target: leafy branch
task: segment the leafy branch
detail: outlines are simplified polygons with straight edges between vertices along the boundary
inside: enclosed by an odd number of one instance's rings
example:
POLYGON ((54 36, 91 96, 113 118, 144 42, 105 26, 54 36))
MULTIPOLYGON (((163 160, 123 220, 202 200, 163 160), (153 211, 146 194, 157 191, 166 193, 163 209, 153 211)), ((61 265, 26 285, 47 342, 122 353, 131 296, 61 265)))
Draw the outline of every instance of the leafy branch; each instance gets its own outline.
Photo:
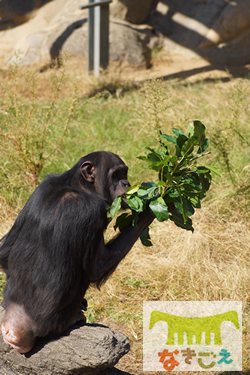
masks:
MULTIPOLYGON (((188 128, 189 133, 187 134, 180 130, 175 128, 172 129, 173 135, 164 134, 158 129, 159 145, 158 149, 147 147, 148 152, 146 156, 139 156, 140 159, 148 163, 148 168, 158 172, 158 182, 147 182, 140 185, 132 186, 128 189, 125 196, 116 198, 111 206, 109 211, 111 218, 115 217, 120 209, 122 198, 126 198, 127 203, 132 212, 126 212, 117 217, 115 229, 119 228, 121 230, 131 223, 136 226, 139 215, 148 206, 153 214, 160 223, 169 219, 174 222, 177 226, 187 230, 194 231, 190 217, 194 214, 196 208, 201 208, 201 201, 206 195, 211 183, 211 171, 220 174, 215 168, 207 164, 201 166, 196 164, 200 159, 208 154, 209 141, 205 135, 205 126, 199 121, 193 121, 193 127, 188 128)), ((148 227, 141 237, 142 243, 147 246, 151 245, 148 227)))

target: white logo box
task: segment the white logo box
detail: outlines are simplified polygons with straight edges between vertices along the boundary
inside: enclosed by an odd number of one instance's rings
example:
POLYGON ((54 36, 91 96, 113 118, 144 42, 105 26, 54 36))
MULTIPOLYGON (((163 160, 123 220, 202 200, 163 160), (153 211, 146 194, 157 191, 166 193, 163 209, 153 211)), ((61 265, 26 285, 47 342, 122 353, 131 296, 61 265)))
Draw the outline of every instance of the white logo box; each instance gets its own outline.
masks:
POLYGON ((242 302, 237 301, 148 301, 143 303, 143 371, 242 371, 242 302))

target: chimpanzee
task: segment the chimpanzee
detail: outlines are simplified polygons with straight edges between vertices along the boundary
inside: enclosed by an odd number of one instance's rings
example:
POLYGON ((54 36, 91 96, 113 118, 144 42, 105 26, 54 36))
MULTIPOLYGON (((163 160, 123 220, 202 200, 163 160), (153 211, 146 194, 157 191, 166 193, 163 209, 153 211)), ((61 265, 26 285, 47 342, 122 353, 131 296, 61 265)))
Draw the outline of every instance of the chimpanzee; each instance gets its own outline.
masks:
MULTIPOLYGON (((7 278, 2 305, 6 311, 2 324, 2 332, 4 341, 21 353, 28 353, 33 346, 36 338, 60 333, 81 318, 82 301, 87 289, 92 282, 99 287, 113 272, 119 263, 125 256, 148 225, 153 221, 154 217, 148 208, 140 216, 136 227, 129 225, 117 236, 105 245, 103 233, 107 225, 107 208, 117 196, 123 195, 130 185, 127 179, 127 167, 118 155, 104 151, 98 151, 83 157, 69 170, 61 174, 53 174, 48 176, 35 190, 20 213, 11 229, 3 239, 0 249, 0 264, 5 272, 7 278)), ((126 203, 124 199, 124 208, 126 203)))

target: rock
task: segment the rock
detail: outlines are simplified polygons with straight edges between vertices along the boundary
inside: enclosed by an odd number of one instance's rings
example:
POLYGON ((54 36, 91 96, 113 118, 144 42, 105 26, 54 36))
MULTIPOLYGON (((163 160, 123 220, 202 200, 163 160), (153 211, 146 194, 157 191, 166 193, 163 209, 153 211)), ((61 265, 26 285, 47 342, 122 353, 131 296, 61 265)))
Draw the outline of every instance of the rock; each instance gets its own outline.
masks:
POLYGON ((50 29, 50 25, 52 24, 58 13, 59 3, 62 8, 69 0, 55 0, 43 6, 37 13, 34 18, 23 24, 14 28, 1 31, 0 34, 0 46, 2 54, 7 57, 7 61, 11 55, 14 55, 13 51, 19 51, 20 57, 23 57, 23 64, 26 65, 32 64, 38 62, 36 61, 42 62, 42 60, 48 58, 47 56, 40 56, 39 49, 41 45, 41 37, 42 39, 42 43, 50 29), (37 36, 34 41, 33 35, 37 36), (38 45, 34 44, 37 40, 38 45), (29 44, 29 38, 31 37, 30 42, 29 44))
MULTIPOLYGON (((32 20, 11 30, 0 33, 0 46, 7 51, 10 45, 13 52, 12 44, 15 44, 14 51, 20 51, 19 56, 23 65, 31 65, 37 63, 44 64, 48 64, 62 52, 68 51, 71 56, 83 57, 87 58, 88 44, 88 10, 80 10, 80 6, 88 2, 88 0, 55 0, 43 7, 32 20)), ((124 61, 138 68, 146 68, 150 66, 151 50, 154 45, 158 43, 158 38, 151 28, 146 26, 141 28, 119 20, 114 20, 110 22, 110 59, 116 61, 124 61)), ((9 59, 9 64, 17 60, 14 52, 9 59)))
POLYGON ((114 61, 125 61, 132 65, 136 67, 148 68, 150 65, 151 52, 149 47, 150 39, 153 35, 150 29, 145 27, 144 31, 132 27, 128 24, 123 24, 113 21, 115 22, 111 22, 110 33, 110 59, 114 61))
POLYGON ((204 52, 204 57, 210 62, 215 64, 219 64, 224 66, 231 65, 244 65, 250 63, 250 28, 237 37, 231 40, 227 43, 212 47, 200 51, 204 52))
POLYGON ((0 17, 3 19, 12 18, 14 22, 21 23, 27 21, 30 17, 33 11, 39 8, 50 1, 52 0, 22 0, 24 1, 16 0, 0 0, 0 17))
POLYGON ((155 0, 113 0, 112 4, 110 6, 110 12, 112 17, 127 21, 136 24, 140 24, 145 22, 151 11, 153 4, 155 0))
MULTIPOLYGON (((26 23, 13 29, 0 32, 0 46, 8 53, 8 47, 12 45, 11 50, 14 51, 8 61, 9 63, 13 61, 13 56, 15 59, 15 51, 19 51, 19 58, 22 60, 21 65, 31 65, 35 63, 49 64, 53 58, 57 57, 64 43, 74 30, 82 25, 87 19, 88 11, 84 11, 80 10, 80 6, 86 4, 89 0, 54 0, 41 8, 34 18, 26 23)), ((82 45, 81 44, 78 39, 78 45, 82 45)))
MULTIPOLYGON (((138 68, 147 68, 150 66, 150 62, 152 45, 151 43, 155 35, 153 33, 150 27, 146 27, 142 29, 133 26, 128 23, 119 21, 111 20, 110 23, 110 31, 109 35, 110 45, 109 55, 111 60, 115 61, 126 62, 138 68)), ((53 44, 53 48, 49 51, 55 51, 50 57, 54 57, 59 54, 60 50, 63 52, 69 51, 71 56, 87 57, 88 43, 88 25, 87 20, 81 20, 72 25, 71 26, 72 33, 71 31, 63 44, 58 42, 53 44)), ((158 43, 158 38, 156 38, 155 43, 158 43)), ((54 36, 52 39, 56 39, 54 36)))
POLYGON ((192 0, 186 1, 180 0, 170 1, 164 0, 158 3, 156 9, 151 14, 149 18, 149 23, 163 34, 167 38, 181 46, 192 49, 199 46, 201 40, 206 34, 215 21, 219 16, 227 4, 224 0, 202 0, 204 1, 192 0))
MULTIPOLYGON (((122 372, 118 372, 112 369, 123 355, 129 351, 129 341, 127 337, 120 332, 98 324, 92 324, 82 325, 78 323, 73 326, 61 335, 52 339, 44 338, 37 339, 34 348, 27 354, 20 354, 3 342, 2 336, 0 336, 0 375, 51 375, 82 374, 86 375, 97 374, 109 375, 113 374, 122 375, 122 372), (111 369, 105 372, 101 372, 106 369, 111 369)), ((4 310, 0 307, 0 321, 2 321, 4 310)))
MULTIPOLYGON (((125 61, 137 68, 146 68, 150 66, 151 50, 155 45, 159 51, 163 46, 168 55, 176 53, 191 57, 201 56, 211 62, 226 65, 242 65, 250 62, 250 53, 248 35, 250 27, 250 0, 237 0, 233 1, 221 0, 177 0, 173 1, 161 0, 157 4, 157 0, 114 0, 110 7, 111 12, 110 33, 110 59, 121 62, 125 61), (147 18, 148 25, 136 25, 135 23, 144 22, 147 18)), ((16 59, 14 51, 21 51, 22 65, 31 65, 36 63, 47 65, 63 51, 69 51, 72 56, 87 57, 88 41, 88 10, 80 10, 80 6, 88 4, 88 0, 33 0, 29 3, 25 0, 22 6, 26 9, 28 5, 32 7, 48 2, 39 8, 32 19, 25 23, 9 30, 0 31, 0 46, 2 56, 6 56, 7 62, 12 62, 16 59)), ((6 0, 0 0, 0 10, 2 4, 7 4, 6 0)), ((18 0, 11 0, 11 4, 18 0)))
POLYGON ((206 35, 204 40, 200 43, 200 48, 207 48, 211 47, 220 43, 227 42, 232 39, 236 37, 246 30, 250 28, 250 0, 238 0, 238 3, 234 2, 228 5, 223 11, 220 16, 206 35))
POLYGON ((162 0, 151 14, 149 18, 149 24, 164 35, 164 48, 170 55, 176 53, 191 57, 195 57, 200 56, 215 64, 230 65, 242 65, 250 62, 250 52, 248 34, 250 27, 250 0, 242 0, 230 1, 220 0, 191 0, 187 1, 179 0, 172 2, 168 0, 162 0), (222 42, 225 44, 216 45, 222 42))

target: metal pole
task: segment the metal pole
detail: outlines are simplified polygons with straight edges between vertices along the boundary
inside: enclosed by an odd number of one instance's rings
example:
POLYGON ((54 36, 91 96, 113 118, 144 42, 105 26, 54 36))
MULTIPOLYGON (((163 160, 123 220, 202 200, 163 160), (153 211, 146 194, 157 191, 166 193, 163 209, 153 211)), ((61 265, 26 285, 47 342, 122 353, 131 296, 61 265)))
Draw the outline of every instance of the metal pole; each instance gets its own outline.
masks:
POLYGON ((101 10, 100 29, 100 67, 104 69, 108 68, 109 60, 109 4, 107 4, 101 6, 101 10))
MULTIPOLYGON (((94 67, 94 25, 95 21, 94 16, 94 9, 95 8, 91 7, 88 12, 89 12, 88 21, 88 72, 89 72, 93 71, 94 67)), ((94 3, 94 0, 89 0, 89 3, 94 3)))
MULTIPOLYGON (((101 59, 100 48, 101 50, 101 43, 100 39, 101 31, 101 11, 102 11, 100 6, 96 6, 94 9, 94 72, 95 76, 99 76, 99 70, 101 59)), ((97 0, 94 1, 97 2, 97 0)))
POLYGON ((89 9, 88 30, 88 72, 94 71, 95 76, 99 76, 99 67, 106 69, 108 65, 109 61, 109 5, 113 0, 89 0, 89 5, 81 6, 80 9, 89 9))

